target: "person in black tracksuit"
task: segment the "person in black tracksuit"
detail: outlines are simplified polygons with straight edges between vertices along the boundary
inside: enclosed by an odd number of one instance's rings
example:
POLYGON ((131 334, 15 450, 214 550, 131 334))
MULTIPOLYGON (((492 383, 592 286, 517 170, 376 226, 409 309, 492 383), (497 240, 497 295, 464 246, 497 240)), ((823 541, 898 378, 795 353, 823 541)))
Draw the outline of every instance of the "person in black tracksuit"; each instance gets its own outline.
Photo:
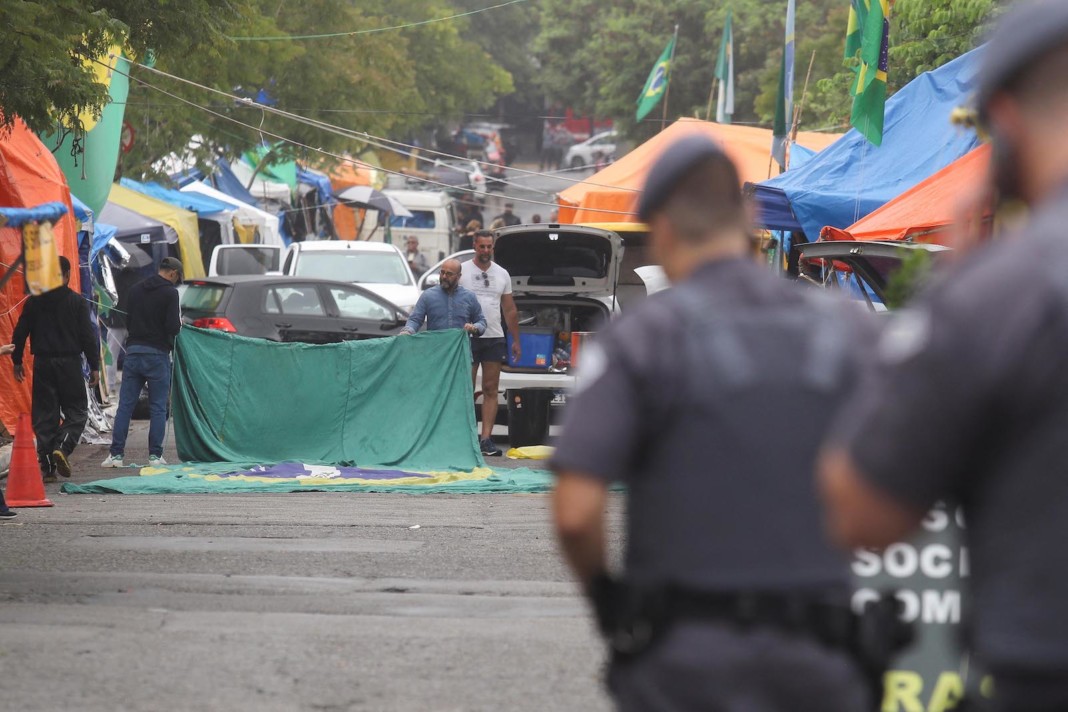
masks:
POLYGON ((16 380, 22 382, 25 378, 23 355, 26 339, 30 338, 34 360, 32 394, 32 422, 37 441, 37 451, 43 479, 47 482, 56 480, 56 473, 66 477, 71 475, 69 457, 78 442, 88 418, 88 404, 81 358, 83 353, 90 368, 90 386, 95 386, 99 377, 99 347, 93 330, 87 303, 82 296, 68 288, 72 264, 62 255, 59 259, 64 285, 28 299, 14 330, 12 361, 16 380))

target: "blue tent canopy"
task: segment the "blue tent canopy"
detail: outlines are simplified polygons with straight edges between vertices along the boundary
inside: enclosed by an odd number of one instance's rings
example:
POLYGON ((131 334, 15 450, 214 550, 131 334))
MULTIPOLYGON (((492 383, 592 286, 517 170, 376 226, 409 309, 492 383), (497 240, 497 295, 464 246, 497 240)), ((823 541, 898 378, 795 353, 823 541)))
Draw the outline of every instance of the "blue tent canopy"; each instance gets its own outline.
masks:
POLYGON ((8 227, 20 227, 26 223, 33 222, 55 222, 67 212, 66 206, 60 202, 48 202, 29 208, 0 207, 0 215, 3 219, 2 224, 8 227))
POLYGON ((244 203, 262 208, 262 205, 236 176, 226 162, 220 159, 216 163, 215 172, 211 175, 211 180, 215 188, 244 203))
POLYGON ((954 108, 967 104, 974 88, 982 48, 978 48, 932 71, 920 75, 887 101, 883 142, 880 148, 870 144, 855 128, 807 162, 774 178, 751 187, 757 206, 757 219, 760 227, 776 230, 803 230, 810 239, 816 239, 824 226, 847 227, 973 149, 980 143, 974 131, 962 129, 951 124, 950 115, 954 108))
POLYGON ((318 171, 305 168, 298 166, 297 171, 298 181, 315 187, 319 193, 319 201, 323 204, 332 204, 336 202, 331 182, 327 175, 318 171))
POLYGON ((122 178, 120 184, 125 187, 157 199, 197 213, 199 215, 209 215, 222 212, 230 212, 234 210, 233 206, 205 195, 196 193, 190 193, 166 188, 154 182, 142 183, 126 178, 122 178))

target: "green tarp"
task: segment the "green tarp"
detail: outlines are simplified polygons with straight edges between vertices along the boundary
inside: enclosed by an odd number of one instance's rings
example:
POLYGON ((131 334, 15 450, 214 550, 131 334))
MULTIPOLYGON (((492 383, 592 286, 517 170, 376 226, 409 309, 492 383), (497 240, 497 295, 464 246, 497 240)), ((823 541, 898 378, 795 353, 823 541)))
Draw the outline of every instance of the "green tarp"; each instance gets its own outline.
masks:
POLYGON ((484 465, 476 438, 468 336, 457 329, 328 345, 268 342, 216 331, 185 327, 176 341, 172 398, 174 430, 178 454, 183 461, 216 462, 277 462, 286 460, 419 470, 470 470, 484 465))

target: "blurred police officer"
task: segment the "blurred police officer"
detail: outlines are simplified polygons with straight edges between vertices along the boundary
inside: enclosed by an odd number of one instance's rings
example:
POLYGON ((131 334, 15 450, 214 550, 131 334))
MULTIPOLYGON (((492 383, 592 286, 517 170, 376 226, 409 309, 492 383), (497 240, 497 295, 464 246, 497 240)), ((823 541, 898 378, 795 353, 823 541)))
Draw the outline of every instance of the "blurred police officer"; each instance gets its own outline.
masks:
POLYGON ((859 370, 858 347, 867 341, 867 313, 773 275, 754 260, 737 170, 718 145, 703 137, 688 137, 671 146, 652 169, 639 204, 640 217, 650 225, 653 253, 675 287, 652 297, 605 330, 580 358, 578 391, 551 464, 557 476, 554 504, 556 526, 566 557, 591 600, 614 655, 609 684, 621 710, 861 710, 870 696, 858 668, 847 652, 849 560, 824 539, 813 468, 824 429, 859 370), (620 578, 606 571, 604 514, 609 484, 626 482, 628 502, 625 566, 620 578))
POLYGON ((821 480, 831 511, 831 527, 845 546, 883 546, 909 533, 936 499, 959 499, 966 513, 972 599, 967 635, 976 658, 994 677, 994 710, 1068 710, 1068 469, 1065 450, 1068 416, 1068 146, 1068 1, 1049 0, 1018 4, 1005 15, 983 52, 978 94, 979 116, 993 138, 993 180, 1002 198, 1016 198, 1031 209, 1020 233, 971 254, 895 323, 880 342, 878 373, 843 413, 843 426, 821 462, 821 480))

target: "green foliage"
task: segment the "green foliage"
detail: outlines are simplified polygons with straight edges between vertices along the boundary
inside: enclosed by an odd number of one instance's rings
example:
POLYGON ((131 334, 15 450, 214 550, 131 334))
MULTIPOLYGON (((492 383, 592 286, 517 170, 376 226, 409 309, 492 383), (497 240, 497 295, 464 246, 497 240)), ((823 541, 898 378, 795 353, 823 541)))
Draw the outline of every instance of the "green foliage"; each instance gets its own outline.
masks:
MULTIPOLYGON (((736 99, 735 122, 771 126, 783 47, 786 0, 623 0, 611 4, 588 0, 542 0, 542 29, 533 45, 541 69, 541 85, 549 98, 582 112, 614 118, 633 139, 645 138, 659 128, 659 117, 650 116, 643 127, 632 126, 634 102, 652 64, 678 22, 680 26, 675 66, 670 87, 668 118, 706 115, 714 65, 728 8, 733 10, 736 99)), ((799 0, 796 4, 795 105, 804 100, 801 129, 846 128, 851 107, 850 86, 853 74, 842 58, 849 4, 847 0, 799 0), (809 62, 815 56, 807 94, 804 85, 809 62)), ((918 76, 975 47, 999 4, 999 0, 897 0, 891 25, 890 90, 894 91, 918 76)))
POLYGON ((185 0, 175 3, 161 3, 150 0, 99 0, 95 2, 80 0, 5 0, 0 6, 0 124, 8 127, 17 115, 34 130, 47 131, 59 123, 76 128, 78 114, 88 111, 98 115, 107 98, 106 88, 95 80, 93 60, 105 56, 114 43, 123 43, 135 53, 143 56, 150 47, 160 54, 190 54, 210 48, 230 25, 240 21, 246 6, 244 0, 185 0))
POLYGON ((885 307, 892 310, 900 308, 907 305, 912 298, 923 289, 930 277, 932 266, 931 253, 919 250, 907 250, 901 249, 901 267, 894 272, 888 281, 884 298, 885 307))

